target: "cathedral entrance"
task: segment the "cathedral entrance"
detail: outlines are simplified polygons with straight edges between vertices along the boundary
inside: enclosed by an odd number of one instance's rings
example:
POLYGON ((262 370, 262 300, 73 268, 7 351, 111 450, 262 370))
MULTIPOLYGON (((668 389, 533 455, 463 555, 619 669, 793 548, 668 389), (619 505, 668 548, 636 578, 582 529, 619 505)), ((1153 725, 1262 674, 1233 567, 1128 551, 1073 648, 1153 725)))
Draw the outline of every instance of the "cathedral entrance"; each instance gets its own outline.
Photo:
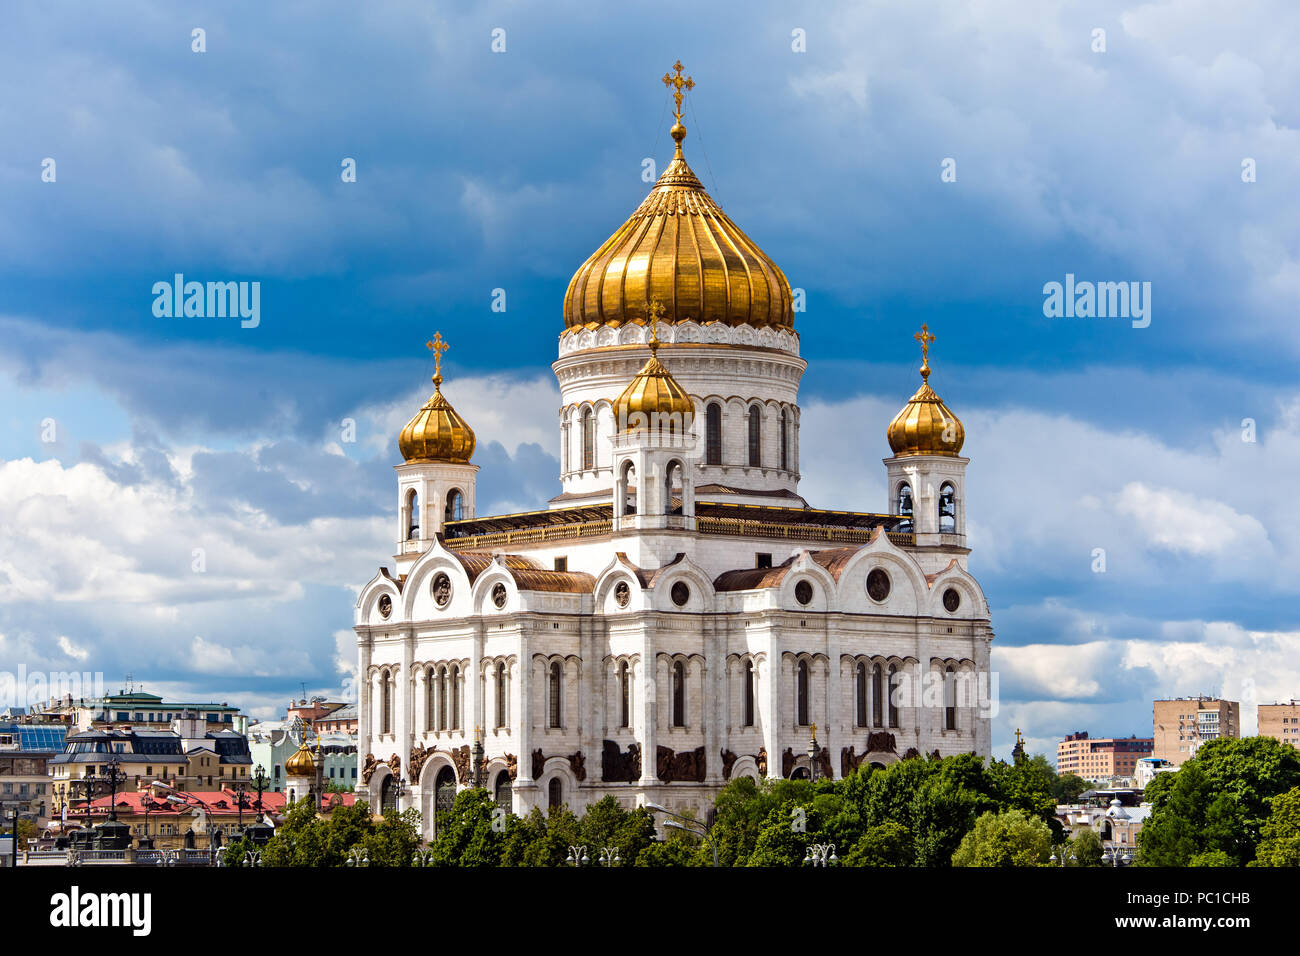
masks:
POLYGON ((384 780, 381 786, 380 801, 381 813, 385 813, 390 810, 397 811, 397 801, 396 788, 394 784, 394 779, 390 774, 384 780))
POLYGON ((494 797, 496 806, 510 813, 512 806, 512 787, 508 770, 502 770, 497 777, 494 789, 494 797))

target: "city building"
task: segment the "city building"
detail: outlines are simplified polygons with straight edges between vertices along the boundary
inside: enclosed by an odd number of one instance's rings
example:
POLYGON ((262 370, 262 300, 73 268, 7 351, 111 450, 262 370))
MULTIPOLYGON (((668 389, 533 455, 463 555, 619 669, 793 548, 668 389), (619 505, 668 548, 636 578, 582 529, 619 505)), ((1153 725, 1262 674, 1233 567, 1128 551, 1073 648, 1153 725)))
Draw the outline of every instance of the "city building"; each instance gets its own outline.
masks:
POLYGON ((203 718, 177 718, 170 730, 111 730, 91 729, 68 732, 63 752, 49 760, 55 814, 67 804, 73 814, 78 806, 84 807, 86 798, 110 792, 109 769, 115 767, 122 777, 117 786, 119 793, 140 790, 156 780, 180 790, 213 791, 250 780, 251 759, 247 737, 232 730, 209 731, 203 718))
POLYGON ((1288 703, 1260 704, 1258 708, 1258 735, 1268 736, 1290 744, 1300 749, 1300 704, 1293 699, 1288 703))
POLYGON ((1138 760, 1134 775, 1135 785, 1144 791, 1146 787, 1159 773, 1172 772, 1178 769, 1173 763, 1163 758, 1153 757, 1145 757, 1138 760))
POLYGON ((566 803, 577 812, 606 795, 701 813, 733 777, 841 777, 864 763, 882 765, 924 754, 991 753, 987 678, 992 630, 986 598, 968 566, 965 428, 929 384, 931 332, 921 327, 921 385, 892 421, 845 423, 844 439, 889 448, 880 477, 886 493, 881 512, 814 509, 801 495, 799 382, 804 371, 790 285, 779 267, 717 206, 685 160, 679 98, 673 157, 640 207, 574 274, 566 294, 556 362, 561 492, 542 511, 482 516, 476 508, 475 432, 441 392, 442 336, 434 335, 434 393, 400 433, 395 495, 395 557, 361 588, 356 608, 362 786, 373 806, 417 806, 429 831, 437 808, 449 806, 458 789, 479 781, 516 812, 566 803))
POLYGON ((1069 735, 1058 744, 1057 766, 1058 774, 1072 773, 1091 781, 1102 781, 1133 777, 1138 760, 1151 754, 1154 741, 1150 738, 1091 738, 1087 732, 1078 732, 1069 735))
POLYGON ((1220 737, 1239 737, 1241 728, 1239 702, 1200 696, 1153 701, 1153 756, 1163 758, 1177 767, 1193 755, 1202 742, 1220 737))
MULTIPOLYGON (((263 766, 268 777, 270 789, 276 792, 285 791, 287 784, 287 763, 304 741, 305 721, 285 729, 262 729, 261 725, 254 725, 249 735, 249 747, 253 766, 263 766)), ((314 755, 318 746, 322 768, 322 786, 351 789, 357 787, 359 767, 356 734, 322 731, 311 740, 314 755)))
POLYGON ((61 724, 31 723, 0 723, 0 803, 7 821, 16 807, 20 814, 41 826, 48 822, 53 807, 52 779, 50 775, 50 761, 63 752, 67 727, 61 724))
POLYGON ((208 731, 230 730, 243 734, 247 727, 247 719, 237 708, 225 703, 194 703, 165 701, 161 696, 125 689, 117 694, 96 698, 65 697, 48 703, 42 710, 49 718, 64 720, 77 729, 167 730, 174 721, 183 717, 196 717, 204 721, 208 731))
POLYGON ((312 697, 310 702, 305 699, 290 702, 287 711, 288 720, 291 721, 295 718, 301 718, 311 729, 316 730, 316 722, 346 706, 346 702, 339 702, 329 701, 321 697, 312 697))
POLYGON ((313 725, 313 729, 322 735, 335 734, 342 734, 354 737, 358 731, 358 709, 356 703, 348 703, 317 719, 313 725))

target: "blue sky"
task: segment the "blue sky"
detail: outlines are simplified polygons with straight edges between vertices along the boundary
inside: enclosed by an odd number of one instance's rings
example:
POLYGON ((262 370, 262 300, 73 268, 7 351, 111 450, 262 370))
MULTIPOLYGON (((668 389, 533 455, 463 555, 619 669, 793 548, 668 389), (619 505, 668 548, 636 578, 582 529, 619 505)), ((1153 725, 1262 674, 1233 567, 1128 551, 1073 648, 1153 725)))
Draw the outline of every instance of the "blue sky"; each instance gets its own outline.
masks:
POLYGON ((0 664, 133 674, 154 689, 234 700, 268 717, 300 686, 334 695, 346 689, 353 593, 391 549, 395 434, 427 392, 426 338, 437 328, 450 340, 447 393, 478 430, 483 510, 534 508, 557 490, 554 359, 568 277, 643 198, 642 160, 670 157, 663 71, 679 56, 697 83, 686 108, 687 156, 714 196, 808 296, 797 322, 805 358, 802 491, 817 505, 882 510, 885 424, 916 386, 914 330, 925 320, 937 334, 934 385, 967 424, 972 560, 994 609, 1003 709, 995 725, 995 752, 1006 754, 1018 725, 1039 750, 1067 731, 1149 732, 1152 695, 1225 692, 1249 702, 1300 696, 1300 519, 1290 501, 1300 454, 1297 302, 1300 291, 1300 65, 1291 54, 1300 11, 1282 0, 1239 4, 1181 3, 689 4, 494 3, 9 5, 0 16, 0 172, 0 664), (261 282, 261 323, 153 316, 151 286, 180 272, 192 279, 261 282), (1152 323, 1044 317, 1042 285, 1065 277, 1152 283, 1152 323), (357 160, 357 182, 339 180, 344 157, 357 160), (206 30, 206 53, 191 52, 193 28, 206 30), (1107 573, 1091 571, 1096 547, 1107 549, 1107 573), (490 311, 495 288, 506 289, 507 312, 490 311), (957 181, 941 182, 940 163, 956 160, 957 181), (342 441, 342 419, 357 421, 356 442, 342 441), (41 181, 43 159, 56 160, 56 182, 41 181), (1242 441, 1242 419, 1256 421, 1255 442, 1242 441))

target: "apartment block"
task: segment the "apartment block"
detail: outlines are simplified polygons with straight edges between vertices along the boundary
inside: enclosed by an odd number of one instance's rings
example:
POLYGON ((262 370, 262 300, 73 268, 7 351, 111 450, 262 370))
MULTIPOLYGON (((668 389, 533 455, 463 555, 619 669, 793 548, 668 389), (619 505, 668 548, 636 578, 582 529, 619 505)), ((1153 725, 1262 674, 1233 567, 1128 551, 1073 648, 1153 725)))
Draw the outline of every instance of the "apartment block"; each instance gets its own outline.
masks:
POLYGON ((1073 773, 1087 780, 1095 781, 1134 776, 1138 760, 1151 755, 1153 748, 1153 738, 1139 738, 1135 735, 1128 738, 1091 738, 1087 732, 1078 732, 1069 735, 1058 744, 1057 770, 1059 775, 1073 773))
POLYGON ((1273 737, 1300 749, 1300 703, 1293 699, 1288 703, 1260 704, 1258 708, 1258 735, 1273 737))
POLYGON ((1200 696, 1153 701, 1153 730, 1154 748, 1152 756, 1165 759, 1178 767, 1194 754, 1202 742, 1222 737, 1241 737, 1240 702, 1200 696))

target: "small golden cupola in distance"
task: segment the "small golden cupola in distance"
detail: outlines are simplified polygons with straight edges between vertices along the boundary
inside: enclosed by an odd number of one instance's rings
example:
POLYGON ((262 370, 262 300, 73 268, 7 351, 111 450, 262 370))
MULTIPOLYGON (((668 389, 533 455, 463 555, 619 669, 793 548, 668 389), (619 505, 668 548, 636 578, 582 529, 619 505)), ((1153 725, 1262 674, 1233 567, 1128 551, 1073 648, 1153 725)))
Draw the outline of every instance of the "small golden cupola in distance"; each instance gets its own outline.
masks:
POLYGON ((928 362, 928 350, 935 337, 928 329, 928 325, 923 324, 922 330, 913 337, 921 343, 923 360, 920 370, 923 381, 921 386, 890 423, 887 432, 888 442, 895 456, 937 455, 959 457, 964 441, 964 427, 959 419, 944 403, 927 382, 931 372, 928 362))
POLYGON ((435 374, 431 378, 436 390, 399 434, 399 449, 406 463, 430 462, 468 463, 475 449, 475 435, 472 429, 441 393, 442 376, 440 370, 441 355, 449 347, 438 332, 426 345, 435 356, 435 374))

